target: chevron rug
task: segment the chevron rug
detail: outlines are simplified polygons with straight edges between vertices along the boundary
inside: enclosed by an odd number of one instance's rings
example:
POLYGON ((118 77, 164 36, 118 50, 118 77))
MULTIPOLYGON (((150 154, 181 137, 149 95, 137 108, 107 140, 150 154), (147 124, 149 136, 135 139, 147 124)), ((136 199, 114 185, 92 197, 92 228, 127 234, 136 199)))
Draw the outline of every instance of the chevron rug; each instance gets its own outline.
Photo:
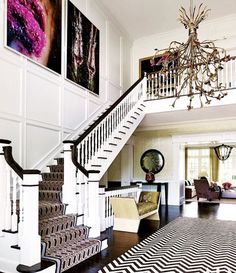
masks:
POLYGON ((225 221, 210 219, 188 218, 177 218, 143 241, 103 268, 97 273, 105 273, 109 272, 122 273, 132 273, 134 272, 151 273, 236 273, 236 222, 232 221, 225 221))

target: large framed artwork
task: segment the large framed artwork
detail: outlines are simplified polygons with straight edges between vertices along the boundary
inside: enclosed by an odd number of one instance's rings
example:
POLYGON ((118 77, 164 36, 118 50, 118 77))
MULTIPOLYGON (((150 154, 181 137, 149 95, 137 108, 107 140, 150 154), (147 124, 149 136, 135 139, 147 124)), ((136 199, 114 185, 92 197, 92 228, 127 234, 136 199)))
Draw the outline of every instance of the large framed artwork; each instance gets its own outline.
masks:
POLYGON ((91 91, 95 94, 99 95, 99 30, 68 0, 67 31, 67 78, 75 83, 80 85, 85 88, 91 91))
POLYGON ((163 61, 168 55, 168 53, 158 54, 153 60, 153 56, 146 57, 141 59, 139 59, 139 77, 143 77, 144 73, 144 72, 149 73, 153 72, 157 72, 161 70, 163 61))
POLYGON ((62 0, 7 0, 7 16, 6 43, 7 47, 15 51, 24 55, 30 59, 60 74, 61 72, 61 28, 62 0))

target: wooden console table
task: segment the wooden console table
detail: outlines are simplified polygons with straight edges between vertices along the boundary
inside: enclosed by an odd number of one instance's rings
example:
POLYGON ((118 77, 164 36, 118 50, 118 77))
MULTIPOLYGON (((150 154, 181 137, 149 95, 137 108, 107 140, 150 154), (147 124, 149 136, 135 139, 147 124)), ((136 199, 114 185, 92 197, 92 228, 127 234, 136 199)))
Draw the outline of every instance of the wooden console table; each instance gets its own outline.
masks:
POLYGON ((138 181, 134 182, 131 182, 131 185, 134 185, 141 184, 145 186, 145 185, 152 186, 156 186, 157 191, 161 192, 161 186, 164 185, 165 189, 165 204, 168 205, 168 182, 155 182, 149 183, 147 182, 138 181))

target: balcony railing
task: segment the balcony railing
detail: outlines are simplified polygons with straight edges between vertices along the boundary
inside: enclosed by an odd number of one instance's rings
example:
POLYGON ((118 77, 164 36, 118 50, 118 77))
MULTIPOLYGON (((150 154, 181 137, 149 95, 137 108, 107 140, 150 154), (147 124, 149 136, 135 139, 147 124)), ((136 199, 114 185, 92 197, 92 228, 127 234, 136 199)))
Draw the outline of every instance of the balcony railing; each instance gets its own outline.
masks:
MULTIPOLYGON (((176 75, 176 71, 173 69, 163 73, 159 71, 150 73, 147 74, 147 95, 146 100, 153 100, 169 98, 173 98, 177 96, 178 89, 181 84, 180 80, 176 75)), ((236 89, 236 56, 232 56, 230 60, 224 63, 224 69, 220 70, 218 76, 219 80, 222 84, 225 90, 236 89)), ((188 89, 184 89, 180 96, 188 96, 188 89)), ((209 85, 209 90, 211 88, 209 85)))

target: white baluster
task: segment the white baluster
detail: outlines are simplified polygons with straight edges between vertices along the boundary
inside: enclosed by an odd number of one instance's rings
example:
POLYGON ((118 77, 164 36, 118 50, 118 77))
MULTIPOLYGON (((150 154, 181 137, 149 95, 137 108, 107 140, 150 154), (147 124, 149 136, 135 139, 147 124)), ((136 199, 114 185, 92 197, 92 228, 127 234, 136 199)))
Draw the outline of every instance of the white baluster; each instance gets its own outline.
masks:
POLYGON ((229 84, 229 88, 232 88, 233 86, 233 61, 231 58, 230 63, 230 73, 229 84))
POLYGON ((17 203, 16 205, 17 199, 17 188, 18 180, 18 176, 12 169, 11 173, 12 183, 12 208, 11 225, 11 230, 14 231, 12 232, 17 231, 17 203))
POLYGON ((19 217, 18 232, 19 236, 18 237, 18 246, 20 247, 22 243, 22 224, 24 219, 24 215, 23 212, 24 214, 23 201, 22 203, 23 197, 23 191, 22 182, 23 182, 21 178, 19 181, 20 190, 19 201, 20 199, 19 204, 19 217))
POLYGON ((6 198, 6 205, 5 222, 5 228, 6 230, 10 230, 11 228, 11 198, 10 194, 11 190, 11 169, 7 163, 6 166, 6 198))
POLYGON ((229 62, 226 62, 225 65, 225 70, 224 68, 225 72, 225 84, 226 90, 229 86, 229 62))

